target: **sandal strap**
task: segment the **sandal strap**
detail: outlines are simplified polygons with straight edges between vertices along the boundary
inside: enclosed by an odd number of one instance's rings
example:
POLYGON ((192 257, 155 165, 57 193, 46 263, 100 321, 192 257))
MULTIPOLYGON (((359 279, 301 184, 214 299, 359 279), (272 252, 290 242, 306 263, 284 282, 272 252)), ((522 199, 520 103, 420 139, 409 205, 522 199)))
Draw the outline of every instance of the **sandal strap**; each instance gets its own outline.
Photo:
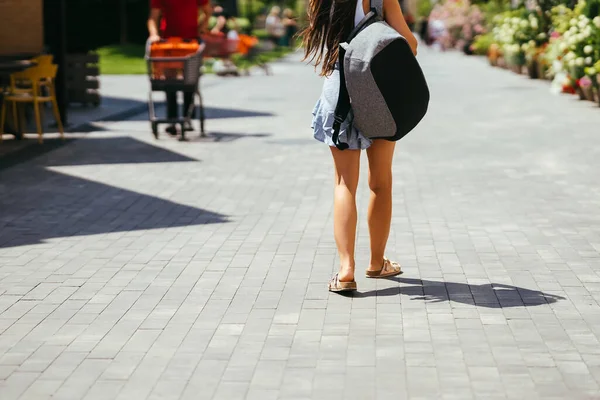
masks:
POLYGON ((384 257, 384 261, 382 269, 382 273, 384 273, 399 272, 401 269, 399 263, 390 260, 384 257))
POLYGON ((339 287, 338 282, 339 284, 339 275, 337 272, 331 279, 329 283, 329 287, 332 288, 337 288, 339 287))

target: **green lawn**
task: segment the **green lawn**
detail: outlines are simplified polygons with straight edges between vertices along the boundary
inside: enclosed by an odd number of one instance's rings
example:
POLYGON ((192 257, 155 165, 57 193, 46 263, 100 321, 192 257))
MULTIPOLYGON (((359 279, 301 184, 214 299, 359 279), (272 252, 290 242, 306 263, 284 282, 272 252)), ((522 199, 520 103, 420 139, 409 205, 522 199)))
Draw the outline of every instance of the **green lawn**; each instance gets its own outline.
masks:
POLYGON ((147 73, 147 67, 144 59, 145 49, 144 45, 114 45, 101 48, 97 51, 100 56, 100 70, 102 74, 112 75, 121 74, 143 74, 147 73))
MULTIPOLYGON (((102 74, 107 75, 130 74, 147 74, 147 67, 144 59, 145 49, 143 45, 114 45, 101 48, 97 51, 100 56, 100 69, 102 74)), ((282 57, 293 50, 286 48, 279 48, 263 53, 258 56, 262 62, 267 62, 275 60, 282 57)), ((241 68, 247 68, 257 63, 257 59, 250 62, 240 57, 233 56, 233 61, 241 68)), ((211 72, 210 67, 211 63, 207 61, 207 72, 211 72)))

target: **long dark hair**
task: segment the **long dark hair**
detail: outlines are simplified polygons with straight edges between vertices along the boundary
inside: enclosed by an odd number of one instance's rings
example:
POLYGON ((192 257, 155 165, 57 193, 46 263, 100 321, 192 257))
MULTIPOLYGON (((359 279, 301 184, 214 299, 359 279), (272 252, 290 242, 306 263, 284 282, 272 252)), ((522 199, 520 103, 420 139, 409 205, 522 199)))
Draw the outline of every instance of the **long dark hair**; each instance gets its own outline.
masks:
POLYGON ((355 8, 356 4, 355 0, 309 0, 308 12, 308 26, 302 33, 303 41, 303 45, 305 49, 305 59, 315 63, 316 68, 321 65, 321 75, 324 76, 330 75, 333 71, 338 57, 338 50, 339 44, 346 40, 353 27, 355 8))

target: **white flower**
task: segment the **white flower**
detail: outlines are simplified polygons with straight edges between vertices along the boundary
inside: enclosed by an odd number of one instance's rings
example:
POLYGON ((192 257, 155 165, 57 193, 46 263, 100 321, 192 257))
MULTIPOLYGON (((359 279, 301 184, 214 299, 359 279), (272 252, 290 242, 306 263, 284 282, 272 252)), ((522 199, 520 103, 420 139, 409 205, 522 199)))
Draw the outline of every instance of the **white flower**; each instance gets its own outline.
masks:
POLYGON ((571 51, 572 52, 567 53, 565 56, 565 60, 570 61, 574 60, 576 57, 575 53, 571 51))
POLYGON ((577 25, 578 21, 574 18, 570 20, 570 25, 574 27, 575 26, 577 25))
POLYGON ((583 35, 587 38, 591 36, 592 34, 592 30, 591 26, 588 25, 583 31, 583 35))
POLYGON ((521 50, 523 51, 527 51, 527 50, 529 47, 530 46, 526 43, 525 43, 521 45, 521 50))
POLYGON ((584 53, 587 54, 591 54, 593 50, 593 47, 590 45, 586 45, 584 48, 584 53))
POLYGON ((529 24, 527 20, 521 20, 520 23, 520 27, 524 28, 528 27, 529 24))
POLYGON ((569 45, 569 46, 574 47, 577 43, 578 41, 576 37, 572 37, 567 40, 567 41, 569 45))
POLYGON ((528 44, 529 44, 530 47, 536 47, 536 44, 534 40, 530 40, 528 44))
POLYGON ((596 16, 593 20, 594 25, 599 28, 600 28, 600 16, 596 16))
POLYGON ((534 18, 530 18, 530 22, 531 26, 533 29, 537 29, 538 27, 538 22, 537 18, 533 17, 534 18))
POLYGON ((596 75, 597 73, 596 69, 592 67, 588 69, 588 74, 591 75, 596 75))
POLYGON ((542 40, 546 38, 546 36, 547 38, 546 33, 543 32, 537 35, 538 39, 541 39, 542 40))
POLYGON ((584 29, 588 24, 586 20, 581 19, 578 23, 578 25, 580 29, 584 29))
POLYGON ((585 60, 585 64, 587 65, 591 65, 593 64, 593 60, 592 57, 586 57, 585 60))
POLYGON ((568 47, 566 43, 565 42, 561 42, 559 45, 559 50, 562 52, 564 52, 567 48, 568 47))
POLYGON ((580 57, 575 60, 575 64, 580 67, 584 65, 585 61, 583 57, 580 57))
POLYGON ((566 39, 569 39, 571 37, 572 33, 570 31, 566 31, 568 32, 565 32, 563 36, 565 40, 566 39))
POLYGON ((570 67, 574 67, 575 65, 575 60, 569 60, 568 62, 568 66, 570 67))
POLYGON ((557 60, 554 60, 553 63, 552 67, 555 73, 562 71, 563 67, 561 62, 557 60))

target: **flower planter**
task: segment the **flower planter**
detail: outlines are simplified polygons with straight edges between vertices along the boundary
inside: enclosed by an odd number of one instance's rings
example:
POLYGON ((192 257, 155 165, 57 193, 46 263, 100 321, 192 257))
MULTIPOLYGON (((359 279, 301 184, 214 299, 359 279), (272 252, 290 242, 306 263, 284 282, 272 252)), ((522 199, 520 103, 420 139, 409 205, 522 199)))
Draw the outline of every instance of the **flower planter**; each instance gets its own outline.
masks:
POLYGON ((505 69, 507 68, 507 64, 505 58, 501 56, 499 56, 496 61, 496 65, 501 68, 505 69))
POLYGON ((540 78, 539 69, 539 64, 540 64, 537 60, 533 59, 533 60, 529 61, 527 65, 527 73, 530 79, 538 79, 540 78))
POLYGON ((588 86, 584 87, 578 86, 577 89, 577 93, 579 96, 580 100, 595 101, 595 97, 594 92, 592 86, 588 86))
POLYGON ((586 86, 588 87, 583 87, 582 90, 584 96, 584 100, 593 101, 595 101, 595 98, 593 88, 592 86, 586 86))
POLYGON ((499 46, 495 44, 493 44, 489 47, 488 52, 488 60, 491 66, 498 66, 501 58, 500 49, 499 51, 499 46))
POLYGON ((521 65, 514 65, 514 64, 510 66, 510 70, 519 75, 523 73, 523 66, 521 65))
POLYGON ((543 62, 538 61, 537 64, 537 71, 538 79, 548 80, 547 72, 547 69, 543 62))

